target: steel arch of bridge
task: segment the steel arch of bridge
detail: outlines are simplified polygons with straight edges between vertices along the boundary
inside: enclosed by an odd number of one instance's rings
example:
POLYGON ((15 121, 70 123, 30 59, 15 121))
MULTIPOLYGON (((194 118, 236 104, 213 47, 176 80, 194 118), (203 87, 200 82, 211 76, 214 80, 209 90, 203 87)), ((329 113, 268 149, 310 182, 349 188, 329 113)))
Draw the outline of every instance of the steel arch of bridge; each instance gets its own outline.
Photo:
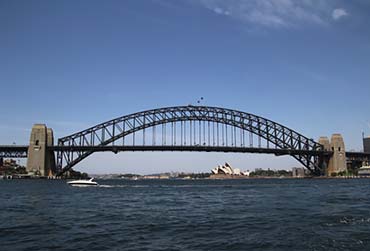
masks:
MULTIPOLYGON (((160 125, 168 124, 181 123, 181 126, 187 122, 191 124, 198 122, 201 133, 201 123, 213 124, 213 133, 215 130, 215 124, 225 126, 227 131, 227 126, 234 128, 238 128, 241 132, 247 132, 265 140, 277 149, 288 150, 292 156, 313 173, 318 174, 323 172, 318 160, 319 156, 318 152, 323 152, 323 146, 309 138, 280 124, 265 118, 248 113, 224 108, 203 106, 185 106, 169 107, 149 110, 135 113, 117 118, 97 125, 90 128, 62 138, 58 139, 57 162, 57 167, 59 174, 68 170, 94 152, 105 146, 115 146, 120 147, 125 146, 125 138, 133 134, 133 140, 132 145, 140 145, 135 143, 135 132, 144 131, 148 128, 155 128, 160 125), (80 150, 73 150, 73 147, 80 150)), ((225 146, 215 145, 214 141, 212 146, 209 142, 211 152, 223 147, 225 152, 230 148, 230 152, 249 152, 245 143, 238 147, 234 145, 225 149, 225 146)), ((173 147, 166 145, 166 150, 173 149, 174 151, 185 150, 190 146, 171 142, 173 147)), ((204 151, 206 143, 192 145, 192 151, 204 151)), ((171 131, 171 135, 175 132, 171 131)))

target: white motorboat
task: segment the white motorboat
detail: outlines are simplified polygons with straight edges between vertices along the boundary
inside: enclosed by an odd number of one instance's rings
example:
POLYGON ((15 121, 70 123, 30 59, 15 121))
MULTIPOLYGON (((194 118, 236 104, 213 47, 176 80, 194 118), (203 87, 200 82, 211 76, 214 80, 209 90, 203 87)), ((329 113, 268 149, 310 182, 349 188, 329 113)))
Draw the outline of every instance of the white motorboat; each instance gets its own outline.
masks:
POLYGON ((76 180, 67 182, 67 184, 71 185, 72 186, 84 187, 93 186, 97 186, 98 184, 97 182, 93 181, 93 178, 92 178, 88 180, 76 180))

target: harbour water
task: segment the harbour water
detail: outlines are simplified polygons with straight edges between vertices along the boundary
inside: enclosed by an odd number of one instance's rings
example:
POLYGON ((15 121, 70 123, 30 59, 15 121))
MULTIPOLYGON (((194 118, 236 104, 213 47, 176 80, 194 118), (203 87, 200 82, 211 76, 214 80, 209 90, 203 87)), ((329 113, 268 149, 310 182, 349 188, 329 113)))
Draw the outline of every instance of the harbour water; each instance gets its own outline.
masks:
POLYGON ((102 186, 85 188, 71 187, 61 180, 0 180, 0 250, 195 250, 370 250, 370 179, 341 180, 337 179, 265 179, 253 180, 239 180, 97 180, 102 186))

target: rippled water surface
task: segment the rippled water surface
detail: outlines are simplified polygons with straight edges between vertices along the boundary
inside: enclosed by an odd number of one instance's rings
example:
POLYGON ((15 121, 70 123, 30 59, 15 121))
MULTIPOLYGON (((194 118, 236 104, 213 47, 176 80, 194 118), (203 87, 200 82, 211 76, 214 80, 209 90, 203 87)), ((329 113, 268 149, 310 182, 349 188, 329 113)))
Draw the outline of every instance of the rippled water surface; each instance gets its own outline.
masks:
POLYGON ((103 180, 97 181, 103 186, 97 187, 80 188, 67 186, 65 181, 31 180, 0 180, 0 250, 39 250, 43 249, 70 250, 327 250, 370 250, 370 180, 329 180, 319 179, 303 180, 268 179, 264 180, 191 180, 187 181, 173 180, 141 181, 103 180))

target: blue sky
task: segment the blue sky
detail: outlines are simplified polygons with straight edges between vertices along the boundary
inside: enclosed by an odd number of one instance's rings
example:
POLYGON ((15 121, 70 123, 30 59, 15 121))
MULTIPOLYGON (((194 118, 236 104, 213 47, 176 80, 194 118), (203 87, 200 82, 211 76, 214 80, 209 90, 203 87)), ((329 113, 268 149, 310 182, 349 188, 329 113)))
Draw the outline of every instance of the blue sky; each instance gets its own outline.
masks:
MULTIPOLYGON (((36 1, 0 0, 0 63, 1 107, 0 144, 27 144, 33 123, 45 123, 54 129, 56 139, 118 116, 153 108, 194 103, 202 96, 206 105, 226 107, 244 111, 269 118, 313 138, 339 132, 344 136, 347 149, 362 150, 361 131, 370 135, 370 1, 364 0, 304 0, 300 1, 286 0, 189 0, 185 1, 163 0, 90 1, 36 1)), ((282 168, 286 169, 299 165, 293 158, 247 154, 161 153, 121 153, 117 155, 109 154, 95 154, 81 163, 76 169, 93 173, 110 172, 127 172, 150 173, 158 171, 207 171, 216 165, 226 161, 242 169, 253 169, 257 167, 282 168)))

